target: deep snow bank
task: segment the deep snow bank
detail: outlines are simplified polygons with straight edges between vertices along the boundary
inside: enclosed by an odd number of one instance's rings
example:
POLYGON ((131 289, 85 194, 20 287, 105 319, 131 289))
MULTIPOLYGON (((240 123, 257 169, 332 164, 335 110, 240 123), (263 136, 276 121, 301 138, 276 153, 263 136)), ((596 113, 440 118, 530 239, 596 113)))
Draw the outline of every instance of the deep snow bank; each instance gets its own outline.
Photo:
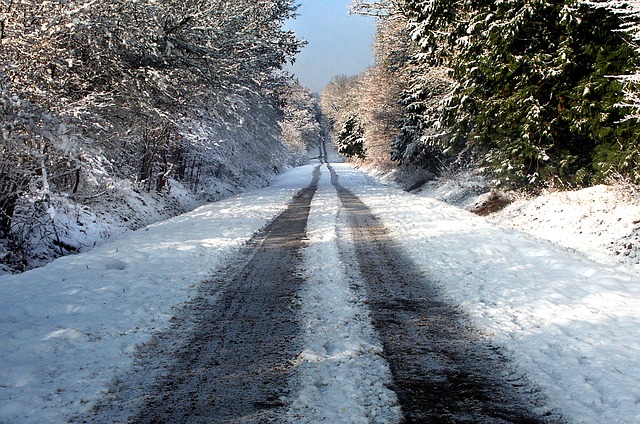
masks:
MULTIPOLYGON (((487 216, 490 221, 505 227, 514 229, 580 253, 593 260, 604 264, 624 266, 628 271, 640 276, 640 193, 636 187, 621 185, 601 185, 573 191, 550 191, 534 197, 526 197, 522 195, 506 195, 512 198, 512 202, 502 209, 487 216)), ((471 173, 461 173, 450 177, 431 181, 412 193, 420 197, 431 198, 470 211, 480 204, 491 194, 487 182, 480 177, 471 173)), ((369 169, 368 173, 390 185, 394 185, 393 175, 383 176, 369 169)))
POLYGON ((501 211, 490 216, 492 221, 504 226, 522 231, 582 253, 598 262, 627 266, 640 274, 640 196, 621 186, 599 185, 576 191, 550 193, 531 199, 517 200, 501 211))

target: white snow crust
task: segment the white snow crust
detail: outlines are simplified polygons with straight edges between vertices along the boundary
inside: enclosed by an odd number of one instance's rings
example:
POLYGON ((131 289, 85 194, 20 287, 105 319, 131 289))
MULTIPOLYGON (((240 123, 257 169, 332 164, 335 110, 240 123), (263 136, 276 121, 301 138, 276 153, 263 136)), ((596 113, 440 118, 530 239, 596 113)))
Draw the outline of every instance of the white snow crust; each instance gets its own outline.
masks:
POLYGON ((640 274, 640 194, 635 192, 628 186, 600 185, 576 191, 554 192, 530 199, 521 199, 514 202, 501 211, 491 215, 491 220, 502 225, 519 230, 579 252, 596 261, 616 265, 623 265, 640 274))

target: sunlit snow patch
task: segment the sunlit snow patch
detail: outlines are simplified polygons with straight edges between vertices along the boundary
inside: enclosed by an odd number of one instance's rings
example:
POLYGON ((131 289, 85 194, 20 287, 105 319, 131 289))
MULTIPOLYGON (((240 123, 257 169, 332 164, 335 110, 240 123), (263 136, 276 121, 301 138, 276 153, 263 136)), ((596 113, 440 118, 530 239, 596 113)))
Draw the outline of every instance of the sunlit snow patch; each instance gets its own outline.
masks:
POLYGON ((401 415, 395 393, 386 387, 392 378, 388 365, 381 356, 382 348, 373 328, 361 294, 351 288, 341 261, 336 238, 336 221, 339 208, 337 194, 329 182, 328 173, 324 167, 320 184, 313 201, 308 223, 309 244, 304 253, 305 273, 307 280, 302 292, 301 319, 304 332, 304 350, 298 357, 296 365, 297 395, 288 414, 292 422, 310 423, 325 422, 366 423, 392 423, 400 421, 401 415))

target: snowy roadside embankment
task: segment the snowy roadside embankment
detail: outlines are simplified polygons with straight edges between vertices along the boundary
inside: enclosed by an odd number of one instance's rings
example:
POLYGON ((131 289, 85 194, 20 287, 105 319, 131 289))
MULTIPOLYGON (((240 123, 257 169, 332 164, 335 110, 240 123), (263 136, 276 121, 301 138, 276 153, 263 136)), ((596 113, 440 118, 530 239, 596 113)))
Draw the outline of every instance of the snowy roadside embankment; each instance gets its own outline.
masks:
MULTIPOLYGON (((489 220, 502 226, 517 230, 581 253, 599 263, 626 267, 631 272, 640 276, 640 194, 635 186, 623 183, 615 183, 611 185, 601 185, 570 191, 549 191, 533 197, 509 194, 505 196, 509 203, 501 209, 486 216, 489 220)), ((467 172, 455 176, 434 181, 424 185, 416 195, 431 198, 471 211, 491 198, 487 182, 481 177, 467 172)))
POLYGON ((640 280, 621 268, 596 263, 579 254, 524 234, 497 226, 487 220, 460 209, 429 198, 419 197, 391 187, 382 186, 365 175, 344 165, 335 165, 342 184, 347 186, 385 222, 402 244, 407 253, 455 304, 460 304, 489 338, 506 349, 522 372, 535 384, 542 388, 552 406, 556 406, 570 421, 578 423, 634 423, 640 421, 640 317, 640 280))
POLYGON ((61 258, 43 267, 18 275, 0 276, 0 404, 0 422, 15 423, 64 422, 67 416, 85 412, 92 406, 92 402, 106 390, 112 378, 130 365, 136 345, 148 341, 151 334, 167 326, 176 306, 195 295, 200 282, 204 280, 258 230, 285 209, 290 198, 310 182, 312 166, 305 166, 288 172, 269 187, 198 208, 194 211, 126 235, 83 254, 61 258))
POLYGON ((346 265, 339 251, 337 229, 340 205, 335 188, 331 185, 329 172, 325 164, 321 169, 321 177, 311 207, 307 230, 309 240, 304 252, 304 274, 306 282, 300 295, 304 350, 299 356, 296 365, 295 387, 298 392, 287 417, 293 422, 305 423, 330 422, 369 423, 389 423, 400 422, 401 414, 396 395, 387 388, 391 375, 388 365, 382 357, 382 346, 370 321, 364 291, 352 286, 345 270, 346 265))
POLYGON ((516 200, 502 210, 489 216, 490 220, 504 226, 524 232, 585 254, 591 259, 602 263, 627 266, 632 271, 640 275, 640 208, 639 195, 622 186, 599 185, 575 191, 554 192, 530 199, 516 200))

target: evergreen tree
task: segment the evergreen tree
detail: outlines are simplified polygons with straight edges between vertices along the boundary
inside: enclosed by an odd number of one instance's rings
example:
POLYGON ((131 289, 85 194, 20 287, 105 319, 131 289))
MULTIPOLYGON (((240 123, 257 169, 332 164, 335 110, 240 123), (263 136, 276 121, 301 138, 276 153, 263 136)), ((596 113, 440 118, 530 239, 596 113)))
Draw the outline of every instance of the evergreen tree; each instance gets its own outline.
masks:
MULTIPOLYGON (((356 128, 363 130, 363 124, 359 114, 359 105, 361 100, 362 86, 362 76, 337 76, 322 90, 320 106, 328 128, 334 140, 338 143, 340 139, 348 134, 352 134, 356 128), (344 132, 343 136, 339 135, 344 132)), ((358 139, 363 135, 360 133, 358 139)))
MULTIPOLYGON (((625 95, 625 101, 617 106, 623 109, 626 115, 622 125, 623 134, 616 138, 612 138, 597 149, 596 156, 596 162, 602 171, 623 176, 629 178, 636 183, 640 183, 640 144, 634 136, 635 128, 640 117, 640 68, 637 67, 628 73, 616 75, 617 80, 622 84, 625 95)), ((631 39, 636 53, 640 54, 640 1, 636 0, 623 1, 619 0, 596 0, 584 2, 594 7, 604 8, 618 15, 623 22, 623 29, 631 39)))
MULTIPOLYGON (((439 168, 480 160, 497 182, 515 186, 582 185, 601 180, 608 172, 616 172, 640 181, 640 143, 636 142, 639 124, 634 115, 639 97, 633 85, 638 73, 639 49, 632 47, 639 31, 637 2, 564 0, 555 2, 540 0, 460 0, 452 2, 443 0, 355 1, 353 7, 360 12, 384 16, 403 14, 414 51, 402 62, 403 90, 399 100, 403 108, 397 135, 391 145, 391 158, 398 163, 419 165, 437 172, 439 168), (617 75, 627 75, 623 78, 611 78, 617 75)), ((371 133, 370 113, 359 113, 366 134, 371 133)), ((377 68, 367 73, 370 81, 386 73, 377 68)), ((383 48, 393 51, 395 45, 385 42, 383 48)))
POLYGON ((407 0, 403 6, 408 20, 408 28, 418 50, 406 64, 410 76, 407 88, 399 100, 406 110, 399 132, 393 143, 391 153, 392 159, 400 163, 414 163, 435 171, 446 162, 454 159, 464 148, 447 128, 447 111, 451 97, 456 86, 456 81, 450 78, 449 71, 457 53, 456 36, 457 24, 463 11, 458 3, 440 0, 423 1, 417 0, 407 0))
POLYGON ((348 158, 357 157, 355 158, 364 159, 366 155, 364 144, 364 129, 357 115, 353 114, 346 120, 338 134, 337 141, 338 153, 348 158))
POLYGON ((619 82, 606 76, 617 74, 634 65, 638 58, 620 33, 615 32, 620 26, 620 20, 612 13, 591 8, 578 1, 548 2, 536 0, 512 0, 498 3, 485 1, 473 2, 467 31, 470 35, 469 48, 462 51, 455 64, 455 77, 461 82, 455 112, 454 133, 464 135, 484 150, 500 181, 519 185, 549 183, 555 180, 579 184, 587 183, 602 164, 593 165, 598 153, 612 138, 629 136, 629 131, 618 125, 621 115, 614 105, 622 100, 622 91, 619 82))

